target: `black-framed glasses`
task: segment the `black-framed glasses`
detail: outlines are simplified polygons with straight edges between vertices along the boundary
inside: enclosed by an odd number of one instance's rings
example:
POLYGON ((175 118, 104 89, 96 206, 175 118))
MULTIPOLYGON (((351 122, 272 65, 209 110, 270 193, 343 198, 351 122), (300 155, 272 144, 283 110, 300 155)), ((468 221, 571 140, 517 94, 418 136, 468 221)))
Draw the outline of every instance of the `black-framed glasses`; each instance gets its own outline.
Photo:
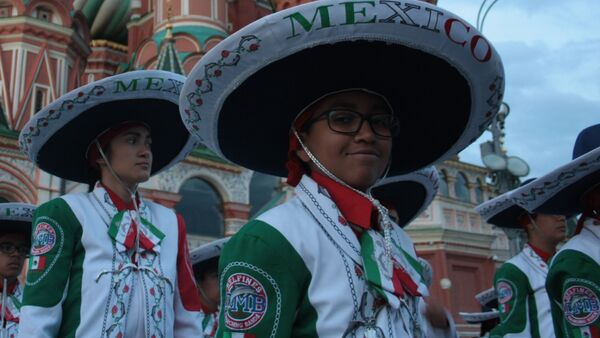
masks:
POLYGON ((28 256, 30 251, 30 247, 29 246, 21 245, 15 245, 14 243, 6 242, 0 242, 0 252, 4 253, 5 254, 10 255, 16 252, 23 256, 28 256))
POLYGON ((346 109, 332 109, 321 114, 307 124, 306 129, 315 122, 325 117, 327 119, 328 127, 333 131, 344 134, 356 134, 362 127, 364 121, 368 122, 374 134, 381 137, 390 138, 396 135, 398 131, 398 122, 394 115, 387 113, 380 113, 368 115, 364 115, 358 112, 346 109))

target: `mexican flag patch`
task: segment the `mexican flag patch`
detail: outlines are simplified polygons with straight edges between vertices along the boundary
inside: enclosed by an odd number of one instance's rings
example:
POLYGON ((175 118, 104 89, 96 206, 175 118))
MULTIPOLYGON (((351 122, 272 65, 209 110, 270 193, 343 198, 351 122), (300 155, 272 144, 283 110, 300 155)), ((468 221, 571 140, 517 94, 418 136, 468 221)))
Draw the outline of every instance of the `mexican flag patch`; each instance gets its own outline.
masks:
POLYGON ((29 260, 29 270, 34 271, 40 271, 44 269, 46 265, 46 257, 44 256, 31 256, 29 260))

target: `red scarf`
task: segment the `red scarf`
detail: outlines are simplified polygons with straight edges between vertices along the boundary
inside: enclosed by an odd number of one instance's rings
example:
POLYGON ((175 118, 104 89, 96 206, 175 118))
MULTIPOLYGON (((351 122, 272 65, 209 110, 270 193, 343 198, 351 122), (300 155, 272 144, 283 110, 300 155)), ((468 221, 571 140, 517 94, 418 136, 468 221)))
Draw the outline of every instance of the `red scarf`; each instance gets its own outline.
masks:
POLYGON ((548 253, 539 248, 535 246, 530 242, 528 242, 528 244, 532 249, 544 262, 548 263, 550 259, 553 255, 555 253, 548 253))

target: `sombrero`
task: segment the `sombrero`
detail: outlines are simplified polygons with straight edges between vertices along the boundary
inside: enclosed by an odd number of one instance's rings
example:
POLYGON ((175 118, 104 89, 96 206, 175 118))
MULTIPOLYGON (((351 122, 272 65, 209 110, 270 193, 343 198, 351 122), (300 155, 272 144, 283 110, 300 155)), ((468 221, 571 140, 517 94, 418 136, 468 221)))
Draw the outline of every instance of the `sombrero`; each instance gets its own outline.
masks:
POLYGON ((520 188, 514 194, 514 199, 517 204, 532 213, 539 212, 564 215, 570 217, 583 211, 580 199, 585 192, 600 183, 600 124, 588 127, 579 133, 574 146, 572 160, 547 174, 520 188))
POLYGON ((399 121, 400 131, 393 141, 392 161, 389 172, 392 176, 412 172, 454 155, 478 138, 497 113, 504 92, 504 74, 501 59, 490 43, 473 27, 462 19, 443 9, 418 0, 405 1, 401 5, 391 2, 357 2, 337 0, 323 0, 300 5, 263 17, 231 35, 201 58, 190 73, 183 88, 180 100, 180 114, 188 129, 216 154, 238 165, 271 175, 285 176, 290 126, 299 113, 317 99, 331 93, 351 88, 362 88, 382 95, 388 100, 399 121))
POLYGON ((459 312, 459 314, 465 322, 474 324, 483 322, 487 320, 499 318, 499 313, 496 309, 498 305, 496 290, 492 287, 492 288, 485 290, 481 292, 475 296, 476 300, 480 303, 484 311, 480 312, 459 312))
POLYGON ((399 215, 398 225, 402 227, 406 226, 426 209, 432 201, 438 191, 439 177, 437 171, 434 167, 429 167, 407 174, 383 179, 371 189, 372 196, 386 204, 391 204, 399 215))
MULTIPOLYGON (((498 196, 475 207, 475 211, 480 214, 483 219, 488 223, 504 228, 509 228, 522 229, 521 225, 518 222, 518 218, 527 211, 515 203, 513 199, 513 194, 515 190, 512 190, 498 196)), ((534 180, 534 177, 523 182, 520 186, 523 186, 534 180)))
POLYGON ((200 246, 190 252, 191 261, 193 266, 200 264, 212 258, 219 257, 223 248, 223 247, 230 237, 226 237, 219 239, 215 240, 200 246))
POLYGON ((33 217, 36 206, 31 204, 21 203, 0 203, 0 233, 10 233, 15 232, 27 234, 28 241, 31 237, 33 217))
POLYGON ((186 129, 180 119, 177 108, 180 91, 186 77, 170 72, 150 70, 129 72, 105 78, 78 88, 62 96, 35 114, 22 130, 19 140, 22 151, 43 170, 54 175, 77 182, 90 183, 90 168, 86 159, 86 154, 89 146, 96 137, 110 128, 124 122, 131 121, 142 122, 150 128, 153 141, 152 148, 153 155, 152 174, 156 174, 182 160, 195 146, 196 142, 186 129))

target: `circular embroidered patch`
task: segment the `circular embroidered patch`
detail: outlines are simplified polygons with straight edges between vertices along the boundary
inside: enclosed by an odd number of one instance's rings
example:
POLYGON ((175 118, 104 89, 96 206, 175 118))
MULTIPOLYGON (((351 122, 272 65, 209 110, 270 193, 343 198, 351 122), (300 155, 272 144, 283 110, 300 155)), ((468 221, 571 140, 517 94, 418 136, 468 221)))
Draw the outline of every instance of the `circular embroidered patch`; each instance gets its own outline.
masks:
POLYGON ((498 295, 498 299, 499 303, 504 304, 508 302, 512 299, 513 295, 513 291, 511 286, 508 282, 501 281, 497 283, 496 287, 498 295))
POLYGON ((237 273, 230 276, 227 280, 226 289, 225 312, 225 323, 226 327, 236 330, 246 330, 254 327, 259 324, 266 312, 267 308, 268 298, 264 288, 260 282, 253 277, 249 275, 241 273, 237 273))
POLYGON ((600 302, 598 296, 590 289, 586 287, 577 285, 568 288, 563 295, 563 304, 564 316, 569 323, 574 326, 587 326, 595 322, 600 316, 600 302))
POLYGON ((50 224, 43 222, 37 224, 33 234, 33 239, 31 251, 31 255, 42 255, 52 250, 56 242, 56 233, 54 229, 50 224))

